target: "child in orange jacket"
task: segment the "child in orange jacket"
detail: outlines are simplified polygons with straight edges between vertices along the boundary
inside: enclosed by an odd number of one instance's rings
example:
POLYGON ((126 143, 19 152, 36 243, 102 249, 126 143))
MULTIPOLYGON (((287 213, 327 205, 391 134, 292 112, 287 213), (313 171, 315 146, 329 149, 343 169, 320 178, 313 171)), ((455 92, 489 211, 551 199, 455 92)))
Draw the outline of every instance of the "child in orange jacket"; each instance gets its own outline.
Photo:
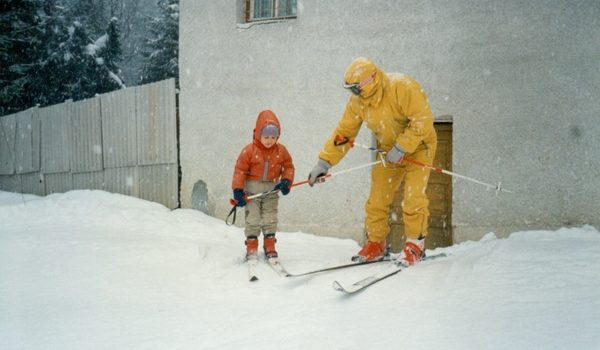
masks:
POLYGON ((234 198, 237 206, 245 208, 245 230, 246 260, 257 259, 258 238, 262 232, 264 236, 263 248, 267 259, 276 258, 278 254, 275 248, 278 219, 277 215, 279 194, 275 192, 247 201, 247 196, 277 189, 284 195, 288 194, 294 179, 294 167, 291 156, 284 145, 278 143, 281 129, 277 116, 270 110, 263 110, 258 115, 253 135, 253 142, 245 146, 238 157, 235 167, 232 184, 234 198))

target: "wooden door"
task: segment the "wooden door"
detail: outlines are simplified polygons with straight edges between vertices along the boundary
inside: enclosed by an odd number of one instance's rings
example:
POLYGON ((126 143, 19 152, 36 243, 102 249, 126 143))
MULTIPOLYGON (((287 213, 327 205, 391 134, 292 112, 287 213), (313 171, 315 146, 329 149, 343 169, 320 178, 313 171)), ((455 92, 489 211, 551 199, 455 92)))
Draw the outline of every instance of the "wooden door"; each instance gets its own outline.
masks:
MULTIPOLYGON (((449 246, 453 244, 452 235, 452 178, 451 176, 432 171, 426 192, 430 201, 429 208, 430 213, 429 224, 429 234, 426 240, 426 249, 449 246)), ((436 119, 435 128, 437 132, 438 142, 434 165, 450 171, 452 167, 452 121, 450 116, 436 119)), ((405 239, 401 205, 404 191, 403 183, 395 196, 392 206, 392 212, 396 213, 391 219, 391 231, 388 237, 388 242, 391 246, 392 252, 398 252, 402 249, 405 239)))

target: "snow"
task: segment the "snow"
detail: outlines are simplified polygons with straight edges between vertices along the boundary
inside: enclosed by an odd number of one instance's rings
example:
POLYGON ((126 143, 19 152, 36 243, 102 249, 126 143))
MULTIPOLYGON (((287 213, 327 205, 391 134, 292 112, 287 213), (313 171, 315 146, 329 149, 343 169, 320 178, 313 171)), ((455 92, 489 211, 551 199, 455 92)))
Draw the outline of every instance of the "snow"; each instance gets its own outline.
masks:
MULTIPOLYGON (((0 343, 4 349, 372 349, 595 349, 599 348, 600 300, 600 233, 593 227, 587 226, 540 231, 517 232, 502 240, 489 233, 479 242, 466 242, 428 253, 445 252, 449 257, 420 263, 356 295, 346 296, 332 289, 332 280, 349 283, 383 267, 379 264, 299 278, 281 278, 265 264, 258 265, 259 282, 249 282, 243 259, 243 230, 191 209, 170 210, 156 203, 101 191, 81 190, 41 197, 0 192, 0 343)), ((283 232, 278 235, 278 248, 282 262, 290 272, 299 272, 346 262, 360 247, 352 240, 316 236, 301 232, 283 232)))
POLYGON ((109 72, 109 77, 114 81, 120 86, 121 89, 126 88, 126 86, 123 82, 119 77, 119 76, 114 73, 110 71, 109 72))
POLYGON ((88 44, 86 47, 86 53, 89 55, 93 56, 97 55, 98 52, 106 47, 108 40, 108 35, 104 35, 100 36, 93 44, 88 44))

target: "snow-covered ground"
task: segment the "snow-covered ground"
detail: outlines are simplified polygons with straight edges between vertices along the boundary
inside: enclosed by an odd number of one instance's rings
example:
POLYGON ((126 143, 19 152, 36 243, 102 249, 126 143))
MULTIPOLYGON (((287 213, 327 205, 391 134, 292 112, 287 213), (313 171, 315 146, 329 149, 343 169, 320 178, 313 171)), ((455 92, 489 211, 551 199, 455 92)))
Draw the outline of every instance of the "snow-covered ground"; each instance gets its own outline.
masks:
MULTIPOLYGON (((75 191, 43 197, 0 192, 0 348, 5 349, 555 349, 600 349, 600 232, 590 226, 549 231, 514 232, 508 239, 497 239, 491 232, 478 242, 467 242, 435 251, 450 255, 446 258, 423 262, 354 296, 346 296, 332 289, 332 280, 351 282, 383 267, 379 264, 294 279, 280 277, 265 264, 259 266, 260 281, 249 283, 243 259, 243 230, 193 210, 169 210, 159 204, 101 191, 75 191)), ((360 248, 355 241, 315 236, 300 232, 279 233, 278 249, 283 263, 291 273, 344 262, 360 248)))

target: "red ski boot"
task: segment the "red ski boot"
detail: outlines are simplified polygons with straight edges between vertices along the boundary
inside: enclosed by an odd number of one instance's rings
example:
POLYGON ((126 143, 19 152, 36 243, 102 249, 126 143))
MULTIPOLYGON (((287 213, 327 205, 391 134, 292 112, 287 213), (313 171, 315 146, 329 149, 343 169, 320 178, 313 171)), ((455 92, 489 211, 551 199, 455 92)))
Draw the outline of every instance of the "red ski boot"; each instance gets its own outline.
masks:
POLYGON ((400 261, 405 265, 412 265, 420 261, 425 257, 424 249, 425 243, 425 239, 423 238, 421 239, 407 239, 404 246, 403 250, 400 256, 400 261))
POLYGON ((358 262, 375 261, 384 258, 386 245, 385 241, 378 242, 368 241, 357 254, 358 255, 353 256, 351 260, 358 262))
POLYGON ((258 259, 258 255, 257 251, 258 247, 258 238, 255 236, 248 236, 245 242, 246 248, 246 260, 256 260, 258 259))
POLYGON ((277 258, 278 254, 275 248, 275 244, 277 241, 274 233, 270 234, 265 234, 264 239, 264 246, 263 246, 266 258, 268 259, 273 258, 277 258))

